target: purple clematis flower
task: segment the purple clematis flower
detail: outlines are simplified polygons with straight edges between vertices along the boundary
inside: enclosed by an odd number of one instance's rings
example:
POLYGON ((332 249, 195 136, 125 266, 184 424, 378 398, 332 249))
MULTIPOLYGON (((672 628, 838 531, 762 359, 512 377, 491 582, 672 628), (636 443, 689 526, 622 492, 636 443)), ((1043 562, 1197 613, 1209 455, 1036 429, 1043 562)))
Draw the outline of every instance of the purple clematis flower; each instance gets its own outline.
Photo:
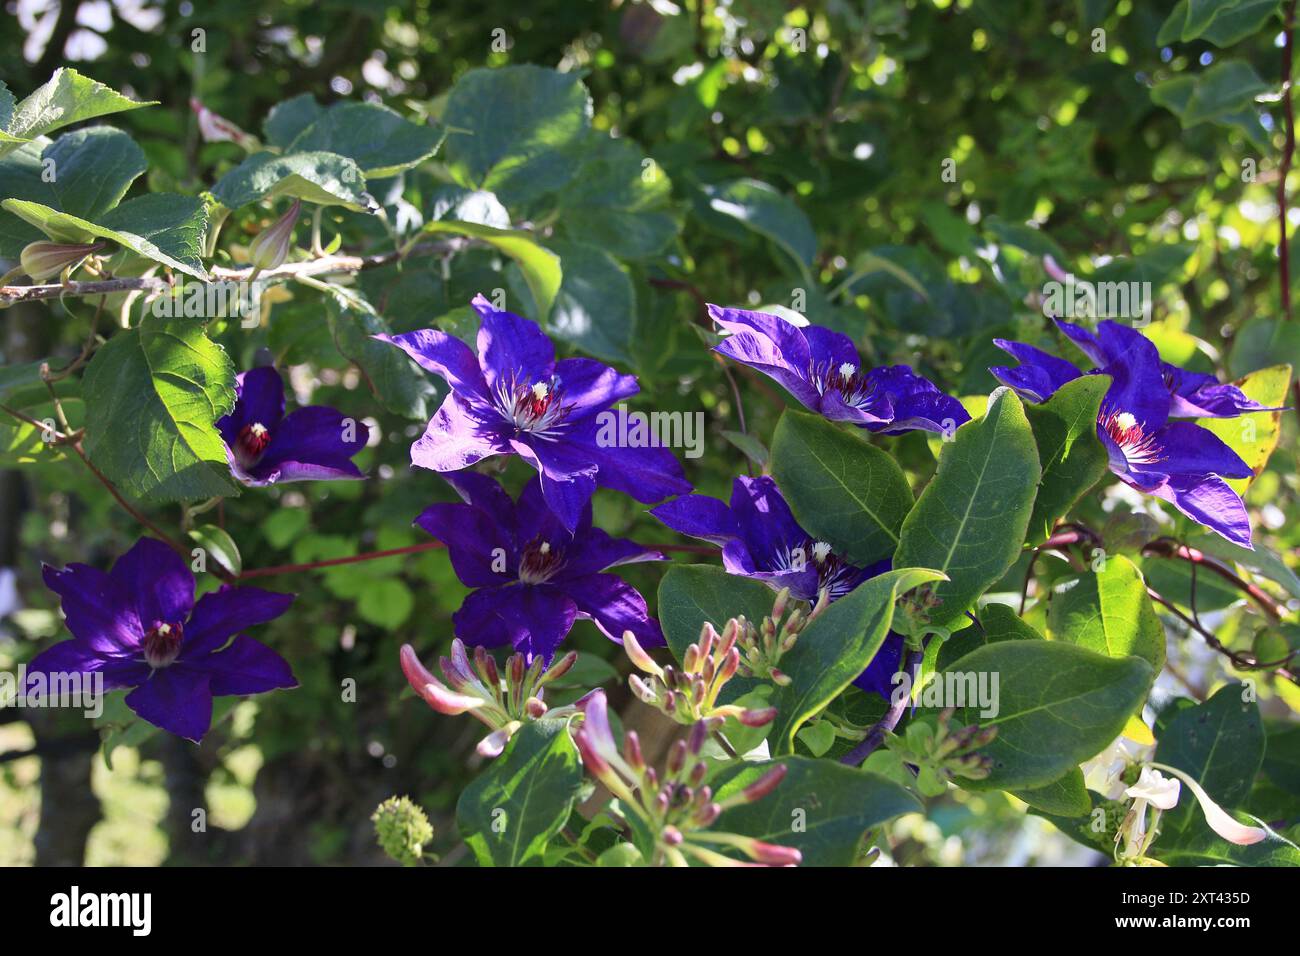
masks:
MULTIPOLYGON (((1080 327, 1058 319, 1057 326, 1099 366, 1088 374, 1108 374, 1113 380, 1101 404, 1097 432, 1108 453, 1110 470, 1132 487, 1172 503, 1180 512, 1242 547, 1251 548, 1251 528, 1243 501, 1224 479, 1251 477, 1254 471, 1216 435, 1190 422, 1170 421, 1172 416, 1204 414, 1206 409, 1252 411, 1252 402, 1232 386, 1213 385, 1162 361, 1154 345, 1136 330, 1112 321, 1101 322, 1095 335, 1080 327)), ((1068 362, 1026 344, 997 339, 995 343, 1022 363, 1017 368, 994 367, 989 370, 997 379, 1035 401, 1043 401, 1063 385, 1085 374, 1068 362)))
POLYGON ((142 538, 105 573, 85 564, 71 564, 61 570, 44 566, 44 581, 59 596, 72 638, 46 649, 27 666, 27 674, 102 673, 105 689, 134 688, 124 701, 139 717, 165 730, 197 743, 211 726, 213 696, 245 695, 298 686, 287 662, 277 653, 239 631, 275 619, 286 611, 296 596, 246 587, 224 587, 194 600, 194 577, 180 555, 158 540, 142 538))
POLYGON ((671 451, 658 447, 605 447, 599 440, 599 413, 639 391, 636 379, 589 358, 555 359, 553 344, 535 323, 505 311, 497 310, 480 294, 471 303, 483 321, 477 337, 477 355, 462 341, 444 332, 429 329, 393 336, 375 336, 404 350, 418 365, 444 378, 452 389, 421 438, 411 446, 412 464, 440 472, 459 471, 491 455, 517 453, 539 471, 543 498, 568 530, 575 531, 596 486, 612 487, 648 504, 692 489, 671 451))
MULTIPOLYGON (((834 553, 828 543, 815 540, 798 524, 774 480, 766 476, 755 478, 740 476, 734 480, 730 504, 700 493, 684 496, 654 508, 650 513, 677 532, 706 540, 721 546, 724 566, 729 573, 760 580, 776 591, 788 587, 793 598, 814 603, 825 589, 831 602, 846 595, 866 580, 891 569, 888 558, 866 567, 853 566, 834 553)), ((891 633, 874 659, 854 683, 863 689, 889 696, 892 676, 898 669, 903 649, 903 637, 891 633)))
POLYGON ((798 327, 776 315, 709 305, 708 312, 718 326, 730 334, 714 350, 773 378, 806 407, 832 420, 847 421, 874 432, 893 435, 918 429, 948 433, 971 418, 962 405, 904 364, 865 370, 850 337, 816 325, 798 327))
POLYGON ((226 445, 228 462, 235 477, 248 486, 261 486, 282 482, 305 480, 361 479, 366 476, 349 460, 367 445, 369 431, 365 423, 343 416, 337 409, 321 406, 302 407, 285 416, 284 386, 279 373, 272 367, 257 367, 236 377, 237 402, 232 412, 216 423, 226 445))
POLYGON ((539 477, 529 481, 516 504, 493 478, 470 471, 445 476, 466 502, 432 504, 413 523, 447 545, 452 565, 462 583, 474 590, 453 617, 455 634, 468 644, 492 647, 510 644, 530 662, 538 656, 548 665, 576 619, 591 619, 604 635, 619 644, 628 629, 644 647, 666 644, 658 622, 649 616, 645 599, 620 577, 602 572, 621 564, 665 559, 663 555, 626 540, 616 539, 592 525, 590 504, 584 507, 574 531, 565 528, 544 501, 539 477))

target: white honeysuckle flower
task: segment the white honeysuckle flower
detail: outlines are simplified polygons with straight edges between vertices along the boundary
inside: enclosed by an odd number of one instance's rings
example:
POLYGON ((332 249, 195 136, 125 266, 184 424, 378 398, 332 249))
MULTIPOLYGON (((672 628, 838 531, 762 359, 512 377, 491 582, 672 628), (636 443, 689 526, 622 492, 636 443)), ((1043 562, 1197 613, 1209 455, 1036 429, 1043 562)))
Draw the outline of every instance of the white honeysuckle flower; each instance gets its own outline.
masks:
POLYGON ((1262 841, 1270 834, 1266 828, 1246 825, 1239 822, 1217 804, 1195 780, 1182 771, 1167 765, 1152 763, 1151 767, 1170 773, 1186 784, 1196 798, 1204 814, 1207 824, 1222 838, 1237 845, 1250 845, 1262 841))
POLYGON ((1086 787, 1110 800, 1121 800, 1125 795, 1126 785, 1121 778, 1124 772, 1133 764, 1146 762, 1154 754, 1154 748, 1149 745, 1144 745, 1124 736, 1120 736, 1098 755, 1082 764, 1086 787))
POLYGON ((1150 766, 1143 766, 1138 781, 1124 791, 1125 796, 1146 801, 1161 810, 1171 810, 1177 803, 1181 788, 1178 780, 1168 778, 1150 766))

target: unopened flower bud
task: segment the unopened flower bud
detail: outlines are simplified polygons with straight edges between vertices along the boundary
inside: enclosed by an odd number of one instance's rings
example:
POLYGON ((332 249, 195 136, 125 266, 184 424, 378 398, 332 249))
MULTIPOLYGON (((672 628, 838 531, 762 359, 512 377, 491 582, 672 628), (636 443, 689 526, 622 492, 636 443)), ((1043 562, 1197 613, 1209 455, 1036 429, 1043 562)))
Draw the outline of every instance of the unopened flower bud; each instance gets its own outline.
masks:
POLYGON ((663 670, 640 645, 635 636, 630 630, 626 630, 623 635, 623 647, 631 662, 641 671, 657 676, 662 676, 663 670))
POLYGON ((295 200, 287 212, 253 239, 249 246, 249 259, 253 266, 260 271, 276 269, 286 261, 291 248, 292 233, 301 211, 301 200, 295 200))
POLYGON ((20 262, 23 270, 31 279, 33 283, 41 283, 50 278, 60 275, 64 270, 74 267, 91 254, 104 247, 103 241, 90 244, 69 244, 44 241, 38 241, 29 244, 23 248, 20 254, 20 262))

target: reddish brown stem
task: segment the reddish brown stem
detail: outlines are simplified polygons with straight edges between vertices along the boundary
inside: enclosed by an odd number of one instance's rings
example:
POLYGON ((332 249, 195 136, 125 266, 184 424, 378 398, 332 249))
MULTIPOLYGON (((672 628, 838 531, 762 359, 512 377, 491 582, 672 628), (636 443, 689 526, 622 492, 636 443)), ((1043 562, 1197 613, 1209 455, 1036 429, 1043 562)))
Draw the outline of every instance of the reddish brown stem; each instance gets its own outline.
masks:
POLYGON ((1197 549, 1183 545, 1172 539, 1161 538, 1149 543, 1142 549, 1145 555, 1179 559, 1191 563, 1195 567, 1203 567, 1213 572, 1252 598, 1270 619, 1275 621, 1280 620, 1283 611, 1268 594, 1255 585, 1243 579, 1228 567, 1220 563, 1197 549))

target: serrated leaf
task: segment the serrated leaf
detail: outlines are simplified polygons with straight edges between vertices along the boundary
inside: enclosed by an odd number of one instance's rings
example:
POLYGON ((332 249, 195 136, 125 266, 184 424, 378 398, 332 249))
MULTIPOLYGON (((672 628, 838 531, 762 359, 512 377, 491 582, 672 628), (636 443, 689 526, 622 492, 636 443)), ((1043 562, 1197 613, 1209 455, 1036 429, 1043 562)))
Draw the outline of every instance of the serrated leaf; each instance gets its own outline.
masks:
POLYGON ((491 69, 473 69, 463 75, 450 92, 442 119, 447 131, 446 159, 461 185, 493 191, 509 206, 526 203, 564 187, 576 174, 592 119, 592 101, 576 73, 564 73, 533 65, 517 65, 491 69))
POLYGON ((1151 664, 1154 672, 1159 672, 1165 661, 1165 638, 1164 629, 1152 606, 1142 574, 1129 559, 1121 555, 1112 555, 1106 561, 1103 570, 1087 573, 1058 587, 1051 595, 1048 614, 1048 635, 1051 639, 1074 644, 1111 657, 1137 656, 1151 664))
MULTIPOLYGON (((144 153, 126 133, 107 127, 93 127, 65 134, 53 142, 42 140, 25 145, 0 161, 0 199, 16 199, 40 203, 52 209, 95 222, 118 204, 133 181, 147 169, 144 153)), ((41 231, 10 212, 0 212, 0 255, 15 259, 26 244, 43 238, 41 231)))
POLYGON ((937 572, 915 568, 903 568, 890 571, 868 580, 846 596, 831 604, 801 632, 795 645, 781 660, 781 669, 790 677, 790 684, 775 690, 770 701, 778 712, 769 738, 775 754, 793 753, 794 736, 802 725, 848 687, 873 659, 890 630, 897 598, 908 590, 943 577, 937 572))
POLYGON ((1049 537, 1056 522, 1066 515, 1074 504, 1104 476, 1108 469, 1108 456, 1097 435, 1097 422, 1100 404, 1111 382, 1110 376, 1088 375, 1067 383, 1044 403, 1024 407, 1037 446, 1042 472, 1030 519, 1026 544, 1037 545, 1049 537))
POLYGON ((991 690, 994 674, 998 682, 995 698, 998 714, 982 718, 979 704, 958 708, 953 724, 998 728, 997 737, 981 751, 993 761, 990 774, 986 779, 962 781, 966 788, 1024 790, 1044 786, 1100 752, 1122 732, 1130 715, 1143 703, 1153 675, 1150 664, 1136 657, 1110 658, 1074 645, 1052 641, 1012 640, 982 647, 955 661, 935 678, 943 681, 946 673, 962 674, 966 681, 984 679, 991 690))
POLYGON ((339 102, 324 110, 293 139, 286 153, 323 152, 338 154, 353 160, 367 178, 378 179, 388 177, 417 165, 434 154, 442 142, 442 133, 433 128, 412 123, 395 111, 381 104, 365 102, 339 102))
POLYGON ((143 257, 158 262, 203 281, 210 279, 201 261, 208 217, 202 201, 197 198, 164 193, 150 193, 127 201, 108 212, 96 223, 52 209, 42 204, 20 200, 5 200, 0 206, 39 229, 52 240, 60 242, 88 242, 98 238, 110 240, 143 257))
POLYGON ((945 627, 961 619, 964 612, 1013 565, 1020 554, 1041 472, 1035 440, 1019 398, 1008 389, 999 389, 983 418, 964 424, 940 454, 937 472, 902 525, 894 565, 932 568, 947 575, 949 580, 935 586, 935 595, 943 602, 931 615, 932 623, 945 627))
POLYGON ((525 723, 511 739, 503 753, 492 761, 463 791, 457 805, 456 816, 459 830, 481 866, 518 866, 540 864, 547 842, 564 826, 582 785, 583 777, 576 750, 568 734, 567 721, 547 719, 525 723))
MULTIPOLYGON (((12 108, 0 142, 0 157, 5 156, 27 140, 31 140, 65 126, 108 114, 149 106, 155 103, 133 101, 104 85, 68 68, 59 68, 48 81, 12 108)), ((12 103, 12 95, 5 98, 12 103)))
POLYGON ((86 430, 85 449, 90 458, 125 495, 154 501, 193 500, 238 493, 238 487, 230 478, 225 446, 214 424, 234 407, 234 367, 223 349, 206 338, 201 323, 147 316, 138 328, 117 333, 95 355, 85 371, 86 430))
MULTIPOLYGON (((720 832, 733 832, 778 845, 796 848, 802 853, 802 866, 822 867, 851 866, 858 860, 866 832, 900 815, 922 810, 920 802, 902 786, 877 774, 830 761, 791 756, 775 762, 787 767, 786 775, 773 792, 756 801, 726 810, 713 827, 720 832)), ((747 787, 772 768, 771 763, 746 763, 734 769, 728 768, 719 775, 715 798, 721 801, 747 787)))
POLYGON ((355 211, 366 211, 374 207, 374 201, 365 190, 365 178, 357 164, 350 158, 329 152, 317 151, 280 155, 268 152, 261 152, 249 157, 222 177, 212 189, 213 196, 228 209, 236 209, 251 203, 280 196, 286 196, 325 206, 340 205, 355 211))
POLYGON ((914 501, 904 472, 888 453, 818 415, 788 410, 783 413, 773 436, 771 471, 800 525, 816 539, 827 541, 839 555, 860 566, 871 565, 892 553, 899 543, 899 531, 914 501))

